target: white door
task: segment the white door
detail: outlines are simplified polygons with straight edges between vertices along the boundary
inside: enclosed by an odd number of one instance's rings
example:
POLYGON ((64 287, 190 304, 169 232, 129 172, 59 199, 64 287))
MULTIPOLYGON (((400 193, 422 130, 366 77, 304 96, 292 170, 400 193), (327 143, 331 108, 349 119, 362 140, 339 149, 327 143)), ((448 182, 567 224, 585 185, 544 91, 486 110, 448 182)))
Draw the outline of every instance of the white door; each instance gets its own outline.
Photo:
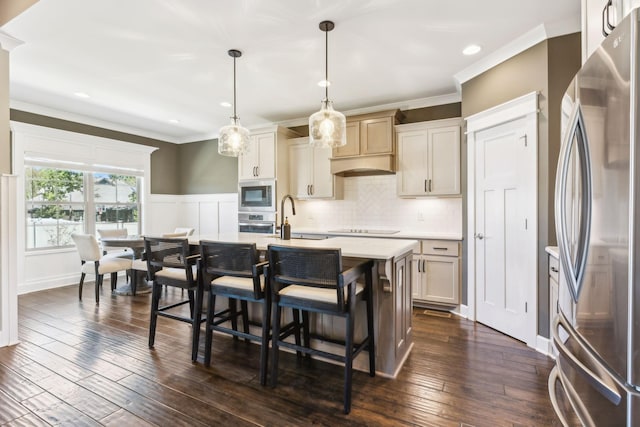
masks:
POLYGON ((475 256, 475 277, 477 312, 478 321, 520 340, 527 342, 535 325, 536 314, 532 313, 537 305, 528 300, 537 287, 536 272, 536 208, 537 189, 536 162, 537 151, 532 135, 527 135, 529 127, 526 118, 520 118, 475 133, 475 256))

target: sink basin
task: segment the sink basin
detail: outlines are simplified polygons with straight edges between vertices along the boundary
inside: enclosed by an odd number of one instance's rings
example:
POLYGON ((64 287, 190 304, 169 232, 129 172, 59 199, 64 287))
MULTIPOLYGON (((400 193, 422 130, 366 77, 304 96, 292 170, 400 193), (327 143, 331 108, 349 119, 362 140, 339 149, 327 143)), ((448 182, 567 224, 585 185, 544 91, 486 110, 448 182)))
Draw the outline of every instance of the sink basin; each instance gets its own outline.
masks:
MULTIPOLYGON (((302 236, 292 236, 290 240, 324 240, 331 237, 327 236, 321 235, 304 235, 302 236)), ((265 236, 266 237, 280 240, 281 239, 279 234, 270 234, 265 236)))

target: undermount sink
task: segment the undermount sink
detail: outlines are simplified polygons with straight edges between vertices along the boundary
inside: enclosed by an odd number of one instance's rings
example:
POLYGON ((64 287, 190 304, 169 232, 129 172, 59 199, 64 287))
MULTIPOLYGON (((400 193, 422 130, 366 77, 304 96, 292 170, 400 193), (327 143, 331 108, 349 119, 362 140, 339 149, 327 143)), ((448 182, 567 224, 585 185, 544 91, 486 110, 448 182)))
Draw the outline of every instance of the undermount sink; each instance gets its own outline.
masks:
MULTIPOLYGON (((327 236, 321 235, 305 235, 303 236, 291 236, 290 240, 324 240, 331 237, 327 236)), ((265 236, 265 237, 270 238, 281 240, 281 238, 279 234, 270 234, 265 236)))

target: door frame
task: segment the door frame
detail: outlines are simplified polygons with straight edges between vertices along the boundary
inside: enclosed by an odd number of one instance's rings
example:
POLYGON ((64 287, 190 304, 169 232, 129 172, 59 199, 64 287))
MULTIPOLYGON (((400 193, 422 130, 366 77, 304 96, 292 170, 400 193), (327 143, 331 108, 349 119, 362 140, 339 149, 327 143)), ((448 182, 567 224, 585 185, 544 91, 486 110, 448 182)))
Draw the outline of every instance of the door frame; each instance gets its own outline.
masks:
MULTIPOLYGON (((476 202, 475 197, 476 187, 475 183, 476 133, 520 118, 526 118, 527 134, 532 136, 526 142, 531 146, 533 154, 529 160, 534 163, 536 190, 538 183, 538 92, 532 92, 465 118, 466 124, 467 148, 467 238, 467 318, 476 322, 476 285, 475 216, 476 202)), ((537 339, 537 328, 538 308, 537 293, 538 283, 537 260, 538 212, 538 191, 535 191, 535 216, 528 221, 536 238, 536 245, 531 250, 531 254, 534 264, 531 269, 532 274, 529 282, 530 286, 526 290, 526 298, 528 302, 526 344, 531 347, 536 347, 537 339)))

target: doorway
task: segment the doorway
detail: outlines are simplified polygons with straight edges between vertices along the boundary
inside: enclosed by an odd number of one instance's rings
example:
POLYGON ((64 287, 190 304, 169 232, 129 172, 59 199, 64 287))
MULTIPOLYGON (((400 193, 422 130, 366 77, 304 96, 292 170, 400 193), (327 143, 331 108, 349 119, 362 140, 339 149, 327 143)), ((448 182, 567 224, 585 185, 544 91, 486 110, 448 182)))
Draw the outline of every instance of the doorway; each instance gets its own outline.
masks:
POLYGON ((537 93, 532 93, 467 118, 468 150, 468 239, 468 301, 470 318, 493 328, 535 347, 537 330, 537 93))

